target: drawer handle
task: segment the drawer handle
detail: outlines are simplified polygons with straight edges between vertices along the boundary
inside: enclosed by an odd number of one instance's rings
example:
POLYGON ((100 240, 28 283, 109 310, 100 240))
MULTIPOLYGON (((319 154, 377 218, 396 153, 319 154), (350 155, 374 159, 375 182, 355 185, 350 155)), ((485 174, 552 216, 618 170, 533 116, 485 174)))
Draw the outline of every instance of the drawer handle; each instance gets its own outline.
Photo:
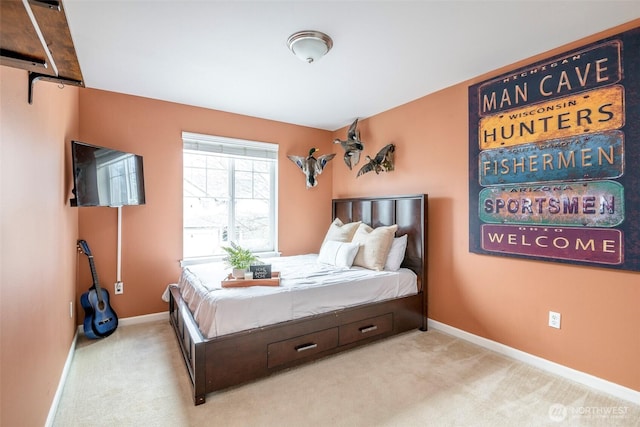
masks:
POLYGON ((297 352, 301 352, 315 348, 319 345, 315 343, 306 343, 308 344, 303 344, 295 347, 295 349, 297 352))
POLYGON ((372 325, 360 328, 359 327, 359 331, 364 334, 365 333, 371 332, 377 330, 378 328, 379 327, 375 325, 372 325))

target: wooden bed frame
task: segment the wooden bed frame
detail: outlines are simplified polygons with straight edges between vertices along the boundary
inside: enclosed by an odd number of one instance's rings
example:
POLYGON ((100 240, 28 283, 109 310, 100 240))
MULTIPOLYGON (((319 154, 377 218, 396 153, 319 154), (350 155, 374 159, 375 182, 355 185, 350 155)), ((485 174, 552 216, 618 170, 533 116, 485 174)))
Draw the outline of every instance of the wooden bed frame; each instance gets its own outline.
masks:
POLYGON ((343 222, 362 221, 374 227, 385 225, 398 224, 397 236, 408 234, 407 250, 402 266, 412 269, 418 276, 419 291, 416 295, 357 306, 208 339, 203 337, 177 287, 172 286, 170 290, 170 322, 175 332, 193 387, 193 397, 195 405, 205 403, 206 394, 267 376, 272 373, 413 329, 427 330, 427 194, 418 195, 360 198, 334 199, 332 206, 333 218, 339 217, 343 222))

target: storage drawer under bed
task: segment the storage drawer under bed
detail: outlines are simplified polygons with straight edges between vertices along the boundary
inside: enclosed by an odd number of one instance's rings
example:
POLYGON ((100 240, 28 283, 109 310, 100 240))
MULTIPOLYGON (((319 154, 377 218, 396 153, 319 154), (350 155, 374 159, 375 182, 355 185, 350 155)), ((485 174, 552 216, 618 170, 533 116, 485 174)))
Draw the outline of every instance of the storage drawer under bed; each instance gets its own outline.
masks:
POLYGON ((282 341, 272 343, 268 345, 268 369, 277 366, 296 360, 308 357, 327 350, 332 349, 338 346, 338 327, 328 329, 308 334, 282 341))
POLYGON ((340 346, 362 340, 374 336, 387 333, 393 330, 393 313, 388 313, 383 315, 374 317, 343 325, 339 327, 339 344, 340 346))

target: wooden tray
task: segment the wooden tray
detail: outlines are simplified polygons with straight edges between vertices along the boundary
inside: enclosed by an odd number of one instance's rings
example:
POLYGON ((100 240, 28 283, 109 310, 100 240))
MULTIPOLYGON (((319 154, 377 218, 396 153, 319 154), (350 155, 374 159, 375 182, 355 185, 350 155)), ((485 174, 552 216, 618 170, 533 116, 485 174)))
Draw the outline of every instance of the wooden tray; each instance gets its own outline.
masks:
POLYGON ((280 272, 272 272, 272 278, 268 279, 251 279, 247 280, 243 279, 234 279, 230 273, 221 283, 221 286, 224 288, 241 287, 260 286, 280 286, 280 272))

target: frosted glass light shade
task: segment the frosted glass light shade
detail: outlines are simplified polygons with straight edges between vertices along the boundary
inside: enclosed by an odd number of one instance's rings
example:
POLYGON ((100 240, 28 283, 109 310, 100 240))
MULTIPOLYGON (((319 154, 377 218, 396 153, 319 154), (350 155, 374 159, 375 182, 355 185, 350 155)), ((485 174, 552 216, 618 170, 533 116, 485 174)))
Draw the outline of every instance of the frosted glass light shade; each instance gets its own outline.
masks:
POLYGON ((333 45, 332 39, 327 35, 321 32, 315 31, 303 31, 292 34, 288 39, 287 44, 289 48, 297 57, 306 62, 311 63, 316 61, 329 52, 333 45))

